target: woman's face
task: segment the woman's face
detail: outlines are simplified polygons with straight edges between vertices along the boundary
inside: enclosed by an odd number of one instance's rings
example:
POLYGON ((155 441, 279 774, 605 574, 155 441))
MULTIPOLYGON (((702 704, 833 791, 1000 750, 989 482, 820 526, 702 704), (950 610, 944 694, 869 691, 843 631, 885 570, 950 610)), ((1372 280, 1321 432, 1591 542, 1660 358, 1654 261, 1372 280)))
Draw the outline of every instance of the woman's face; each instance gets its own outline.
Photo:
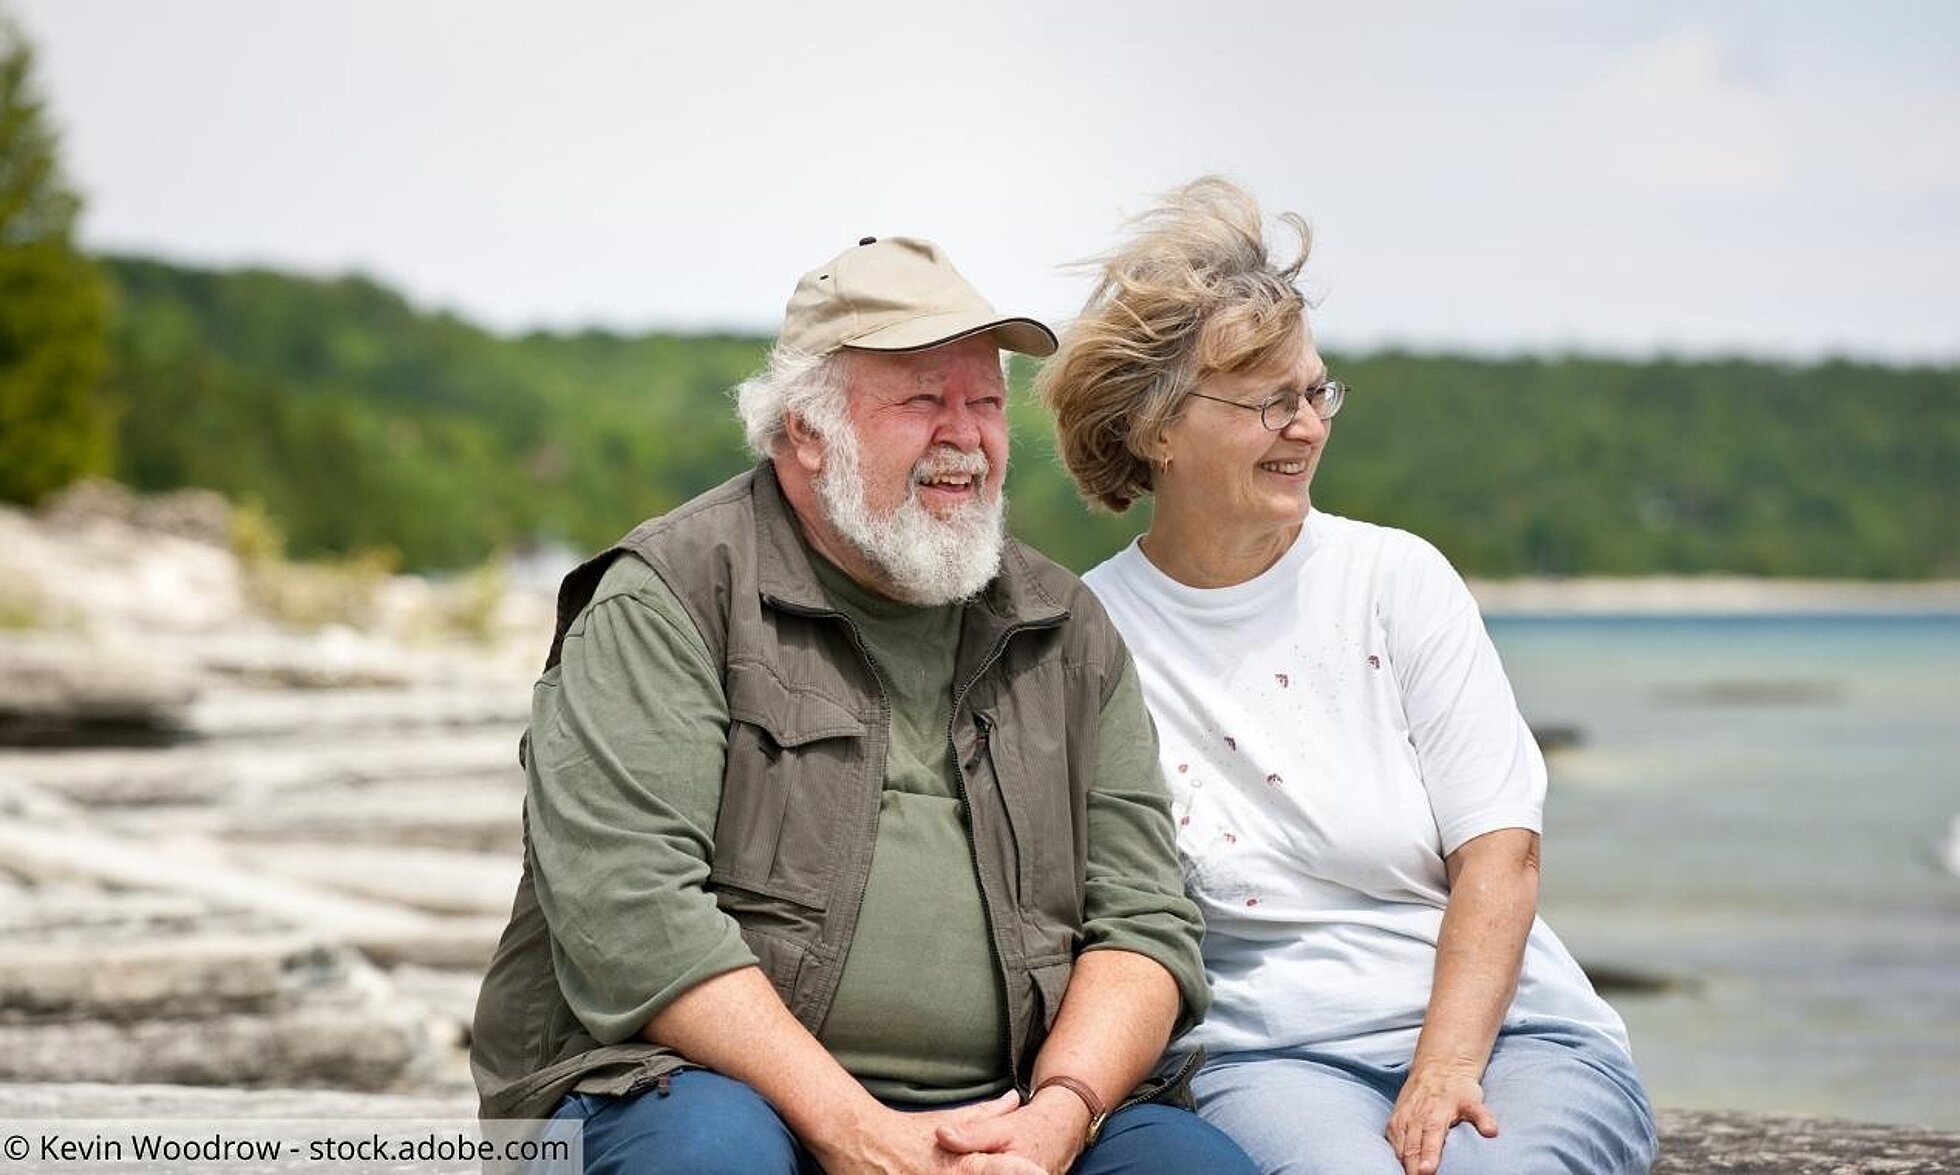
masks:
POLYGON ((1291 357, 1260 371, 1238 374, 1213 374, 1194 390, 1213 399, 1189 397, 1180 418, 1164 432, 1163 456, 1169 461, 1157 469, 1152 480, 1160 511, 1205 520, 1209 525, 1250 536, 1269 530, 1286 530, 1303 523, 1309 509, 1309 487, 1331 427, 1304 403, 1284 430, 1269 431, 1254 408, 1283 390, 1312 388, 1328 376, 1309 332, 1303 330, 1291 357))

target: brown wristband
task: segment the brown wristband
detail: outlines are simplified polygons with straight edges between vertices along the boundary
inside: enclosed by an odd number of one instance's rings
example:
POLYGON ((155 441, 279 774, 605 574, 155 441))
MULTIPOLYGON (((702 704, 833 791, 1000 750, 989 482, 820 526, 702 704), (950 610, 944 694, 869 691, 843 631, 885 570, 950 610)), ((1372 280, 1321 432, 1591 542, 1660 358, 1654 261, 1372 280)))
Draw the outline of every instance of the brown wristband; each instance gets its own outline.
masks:
POLYGON ((1052 1075, 1042 1080, 1035 1088, 1032 1096, 1051 1086, 1060 1086, 1077 1096, 1089 1111, 1090 1119, 1084 1138, 1084 1149, 1094 1145, 1107 1118, 1107 1111, 1102 1101, 1085 1081, 1067 1075, 1052 1075))

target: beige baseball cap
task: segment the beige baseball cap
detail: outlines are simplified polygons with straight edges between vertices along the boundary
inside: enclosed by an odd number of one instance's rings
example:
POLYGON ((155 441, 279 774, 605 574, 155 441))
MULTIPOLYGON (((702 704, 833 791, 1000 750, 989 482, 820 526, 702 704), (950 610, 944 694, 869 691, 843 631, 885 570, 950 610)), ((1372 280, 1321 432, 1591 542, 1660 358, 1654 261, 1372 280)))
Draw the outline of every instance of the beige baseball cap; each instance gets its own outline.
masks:
POLYGON ((937 246, 920 238, 864 238, 855 246, 801 278, 787 306, 779 340, 781 346, 819 357, 843 348, 896 352, 925 350, 991 329, 1003 349, 1039 357, 1052 355, 1058 346, 1055 334, 1034 318, 1000 315, 954 267, 937 246))

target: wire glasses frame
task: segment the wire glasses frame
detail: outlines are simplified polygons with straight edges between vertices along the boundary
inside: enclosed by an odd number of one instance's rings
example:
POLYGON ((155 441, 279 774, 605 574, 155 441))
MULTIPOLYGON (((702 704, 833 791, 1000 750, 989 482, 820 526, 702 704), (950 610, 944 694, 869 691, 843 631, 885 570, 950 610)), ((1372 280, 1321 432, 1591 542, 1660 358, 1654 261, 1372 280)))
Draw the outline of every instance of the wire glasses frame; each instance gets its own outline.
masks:
POLYGON ((1302 402, 1311 406, 1316 416, 1323 421, 1333 418, 1339 411, 1350 386, 1338 380, 1326 380, 1306 390, 1290 389, 1280 392, 1255 405, 1192 391, 1188 395, 1258 412, 1263 427, 1269 431, 1282 431, 1297 418, 1302 402))

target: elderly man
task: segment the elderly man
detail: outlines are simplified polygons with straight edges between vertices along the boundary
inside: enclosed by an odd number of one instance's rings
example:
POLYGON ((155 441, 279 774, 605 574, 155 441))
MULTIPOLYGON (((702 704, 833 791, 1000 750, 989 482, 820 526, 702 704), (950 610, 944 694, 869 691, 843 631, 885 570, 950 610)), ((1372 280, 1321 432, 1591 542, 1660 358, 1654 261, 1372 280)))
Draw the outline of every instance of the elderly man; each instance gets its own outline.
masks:
POLYGON ((741 388, 740 409, 759 467, 641 527, 567 577, 528 736, 525 878, 478 1004, 472 1055, 485 1116, 582 1120, 589 1171, 1250 1170, 1225 1137, 1162 1100, 1182 1092, 1180 1071, 1145 1081, 1170 1037, 1205 1008, 1197 914, 1182 893, 1153 735, 1128 655, 1099 607, 1073 576, 1003 536, 1001 489, 1008 455, 1000 349, 1046 356, 1056 340, 1038 321, 998 315, 927 241, 868 238, 799 282, 768 368, 741 388))

